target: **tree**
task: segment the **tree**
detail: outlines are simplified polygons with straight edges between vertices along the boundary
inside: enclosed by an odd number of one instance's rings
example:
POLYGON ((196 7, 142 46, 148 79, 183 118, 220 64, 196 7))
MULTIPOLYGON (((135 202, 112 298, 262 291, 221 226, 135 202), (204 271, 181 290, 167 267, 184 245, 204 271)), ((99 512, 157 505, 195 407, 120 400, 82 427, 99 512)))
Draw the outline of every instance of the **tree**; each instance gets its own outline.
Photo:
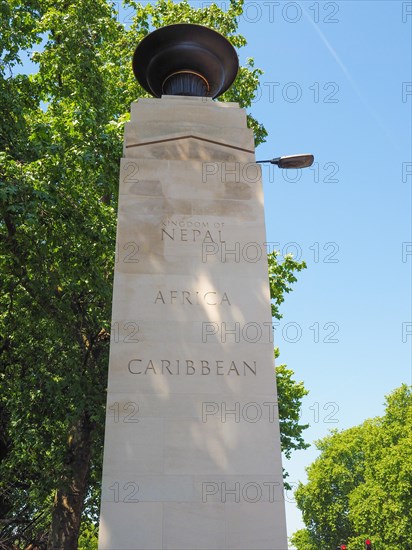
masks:
MULTIPOLYGON (((301 406, 303 397, 309 393, 305 388, 302 382, 297 383, 292 377, 294 373, 284 363, 276 367, 276 376, 278 396, 281 444, 282 451, 288 460, 293 450, 304 450, 310 446, 305 443, 302 435, 303 431, 310 426, 306 424, 299 424, 301 406)), ((297 281, 296 274, 307 268, 305 261, 299 262, 294 260, 292 254, 287 254, 281 263, 277 260, 280 252, 275 250, 268 255, 269 284, 272 303, 272 317, 281 320, 280 306, 284 302, 285 294, 292 292, 292 285, 297 281)), ((275 358, 279 358, 279 348, 275 348, 275 358)), ((291 486, 285 480, 285 488, 290 490, 291 486)), ((289 476, 284 468, 284 480, 289 476)))
POLYGON ((291 285, 297 281, 295 273, 298 273, 307 267, 305 261, 299 262, 294 260, 292 254, 286 254, 282 263, 278 262, 279 251, 276 250, 269 254, 268 255, 268 265, 270 293, 272 302, 272 316, 279 320, 282 318, 279 307, 284 302, 285 294, 292 292, 292 287, 291 285))
MULTIPOLYGON (((123 127, 132 101, 147 94, 137 85, 130 68, 134 47, 151 29, 179 21, 203 24, 222 32, 238 49, 247 42, 237 33, 237 18, 242 13, 243 0, 231 0, 226 12, 215 5, 195 10, 185 1, 162 0, 144 6, 131 0, 125 3, 136 13, 128 29, 118 22, 115 10, 104 0, 30 0, 1 2, 2 33, 0 40, 0 90, 3 116, 0 120, 0 260, 1 272, 0 357, 2 361, 0 403, 0 540, 4 547, 23 547, 76 548, 82 515, 91 521, 97 517, 101 470, 109 339, 119 163, 122 152, 123 127), (39 51, 31 54, 37 68, 30 76, 16 72, 22 60, 38 45, 39 51)), ((249 59, 231 89, 220 99, 239 102, 242 107, 251 106, 261 73, 249 59)), ((287 288, 294 268, 286 263, 273 268, 277 283, 287 288)), ((249 115, 248 120, 257 144, 263 142, 267 131, 249 115)), ((291 394, 291 377, 284 372, 285 395, 291 394)), ((95 528, 88 523, 82 531, 83 540, 95 528)), ((281 303, 283 290, 276 292, 276 304, 281 303)), ((296 402, 284 410, 289 415, 296 402)))
MULTIPOLYGON (((299 424, 301 406, 303 397, 309 393, 305 388, 302 382, 296 382, 292 377, 294 373, 293 370, 287 368, 287 365, 282 364, 276 367, 276 377, 278 394, 280 427, 281 447, 283 453, 288 460, 294 450, 304 450, 310 446, 303 441, 302 432, 310 426, 306 424, 299 424)), ((279 357, 279 351, 277 347, 275 353, 275 357, 279 357)), ((286 484, 286 489, 291 489, 290 485, 286 484)), ((286 471, 284 477, 288 477, 286 471)))
POLYGON ((292 541, 298 550, 308 550, 314 548, 333 548, 342 540, 348 541, 348 550, 364 550, 364 541, 370 537, 375 550, 392 550, 412 547, 412 514, 410 504, 412 488, 412 392, 410 387, 403 385, 387 397, 385 416, 366 420, 362 425, 339 432, 335 431, 316 444, 321 453, 317 460, 308 468, 308 484, 299 486, 295 494, 298 506, 302 511, 306 528, 293 534, 292 541))

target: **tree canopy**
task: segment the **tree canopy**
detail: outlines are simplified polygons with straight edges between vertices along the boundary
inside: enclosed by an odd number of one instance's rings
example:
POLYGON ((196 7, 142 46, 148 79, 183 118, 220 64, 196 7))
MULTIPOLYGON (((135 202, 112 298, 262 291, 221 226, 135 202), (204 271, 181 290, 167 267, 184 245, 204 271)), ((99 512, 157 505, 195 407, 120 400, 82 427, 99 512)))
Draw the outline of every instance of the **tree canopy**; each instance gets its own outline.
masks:
MULTIPOLYGON (((81 516, 90 520, 97 519, 101 470, 114 259, 119 163, 122 154, 123 126, 129 118, 130 102, 148 95, 137 84, 131 70, 131 57, 138 42, 154 28, 177 22, 205 24, 226 36, 239 49, 247 42, 237 31, 238 16, 242 13, 243 0, 231 0, 226 11, 214 5, 194 10, 187 1, 160 0, 145 6, 131 0, 125 2, 134 14, 128 27, 120 23, 114 7, 104 0, 12 0, 0 3, 1 28, 0 47, 0 92, 2 111, 0 122, 0 265, 1 269, 0 358, 2 366, 0 377, 0 540, 4 547, 26 547, 35 542, 39 547, 72 548, 77 544, 81 516), (29 56, 34 64, 31 74, 22 74, 21 65, 29 56)), ((283 448, 287 455, 292 448, 302 448, 301 429, 297 428, 296 412, 303 389, 292 380, 291 372, 282 367, 278 371, 283 428, 283 448)), ((219 99, 250 107, 262 72, 249 59, 231 89, 219 99)), ((271 289, 275 312, 302 265, 287 259, 281 263, 271 258, 271 289)), ((258 145, 266 138, 265 127, 251 116, 247 117, 258 145)), ((96 529, 87 520, 81 530, 83 538, 96 529)))
POLYGON ((340 432, 336 431, 316 443, 321 455, 308 469, 308 482, 299 486, 295 493, 297 504, 302 511, 306 528, 293 534, 292 541, 298 550, 317 550, 321 548, 336 548, 336 544, 345 543, 349 550, 365 550, 364 541, 369 537, 375 550, 390 550, 412 548, 412 510, 410 505, 412 496, 412 391, 410 387, 403 385, 387 397, 384 416, 367 420, 361 425, 340 432))

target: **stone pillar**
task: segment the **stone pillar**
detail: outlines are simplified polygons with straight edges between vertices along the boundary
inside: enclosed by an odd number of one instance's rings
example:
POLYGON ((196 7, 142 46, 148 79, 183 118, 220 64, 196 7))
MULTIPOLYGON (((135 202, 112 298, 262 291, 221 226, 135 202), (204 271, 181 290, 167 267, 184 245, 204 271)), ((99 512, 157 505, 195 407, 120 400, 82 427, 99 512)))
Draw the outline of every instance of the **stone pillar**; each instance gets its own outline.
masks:
POLYGON ((126 125, 124 155, 121 167, 116 259, 99 545, 100 550, 175 549, 287 550, 287 545, 269 291, 261 173, 255 162, 253 132, 247 128, 245 112, 233 103, 220 103, 206 98, 165 96, 161 99, 141 99, 132 105, 131 122, 126 125))

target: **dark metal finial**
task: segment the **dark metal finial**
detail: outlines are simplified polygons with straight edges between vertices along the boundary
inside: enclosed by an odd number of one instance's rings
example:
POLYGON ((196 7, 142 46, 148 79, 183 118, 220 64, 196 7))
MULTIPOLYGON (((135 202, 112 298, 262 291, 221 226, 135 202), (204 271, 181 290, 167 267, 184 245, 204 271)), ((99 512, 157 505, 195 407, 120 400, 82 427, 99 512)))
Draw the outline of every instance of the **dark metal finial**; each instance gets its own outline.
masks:
POLYGON ((156 97, 163 95, 176 95, 210 97, 215 98, 224 93, 231 85, 235 79, 239 68, 238 58, 235 50, 228 40, 215 31, 201 25, 187 24, 176 24, 160 28, 147 35, 136 48, 133 58, 133 71, 138 81, 144 89, 156 97))

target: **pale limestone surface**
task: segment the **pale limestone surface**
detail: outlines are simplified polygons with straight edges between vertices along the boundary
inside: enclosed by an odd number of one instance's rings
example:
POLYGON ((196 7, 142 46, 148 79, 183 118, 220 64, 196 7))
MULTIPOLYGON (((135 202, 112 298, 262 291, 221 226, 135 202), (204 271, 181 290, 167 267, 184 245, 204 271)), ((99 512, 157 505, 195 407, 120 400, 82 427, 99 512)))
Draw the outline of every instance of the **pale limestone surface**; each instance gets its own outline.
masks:
POLYGON ((170 96, 159 99, 142 99, 132 105, 131 118, 125 129, 124 157, 121 166, 117 240, 99 544, 100 550, 186 549, 287 550, 287 545, 276 389, 273 365, 273 342, 268 284, 261 170, 255 163, 253 135, 246 125, 246 113, 233 103, 221 103, 208 99, 170 96))

